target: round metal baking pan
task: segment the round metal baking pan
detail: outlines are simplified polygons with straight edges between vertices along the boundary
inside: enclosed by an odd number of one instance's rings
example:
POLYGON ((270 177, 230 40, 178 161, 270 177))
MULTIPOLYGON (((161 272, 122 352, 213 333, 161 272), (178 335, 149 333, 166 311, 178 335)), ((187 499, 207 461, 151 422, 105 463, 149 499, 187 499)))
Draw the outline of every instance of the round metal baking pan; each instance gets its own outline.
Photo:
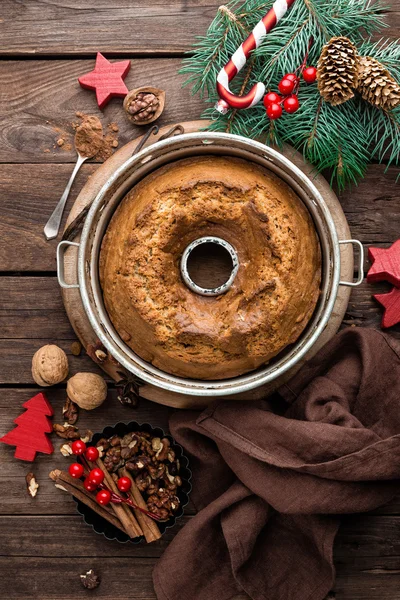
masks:
POLYGON ((358 244, 360 267, 363 263, 362 246, 358 240, 339 240, 331 214, 322 196, 310 179, 288 159, 275 150, 255 141, 229 134, 202 132, 196 132, 158 142, 129 159, 109 178, 95 198, 86 219, 79 245, 73 242, 60 242, 57 251, 58 276, 61 287, 79 287, 84 309, 98 338, 123 367, 148 383, 175 392, 199 396, 226 396, 247 391, 272 381, 292 368, 302 359, 317 340, 327 324, 333 309, 339 285, 359 285, 362 280, 362 268, 357 282, 340 282, 340 244, 358 244), (320 298, 310 322, 298 340, 266 365, 244 375, 232 379, 212 381, 187 379, 171 375, 144 361, 125 344, 114 328, 104 306, 99 278, 99 258, 101 243, 108 224, 118 205, 128 191, 141 179, 157 168, 180 159, 203 155, 219 155, 237 157, 256 163, 273 172, 287 183, 299 195, 312 217, 320 240, 322 259, 322 277, 320 298), (78 261, 78 284, 65 284, 63 269, 63 250, 70 244, 79 246, 78 261))

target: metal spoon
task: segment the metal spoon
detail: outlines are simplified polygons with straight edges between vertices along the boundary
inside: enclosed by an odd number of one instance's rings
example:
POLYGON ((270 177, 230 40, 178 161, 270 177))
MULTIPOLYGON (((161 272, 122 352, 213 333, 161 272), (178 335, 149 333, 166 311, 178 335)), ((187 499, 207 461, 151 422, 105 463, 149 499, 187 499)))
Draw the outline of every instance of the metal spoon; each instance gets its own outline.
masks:
POLYGON ((78 151, 78 158, 72 174, 62 195, 56 207, 50 217, 44 229, 44 233, 47 240, 50 240, 56 238, 58 234, 66 202, 75 177, 83 163, 90 157, 88 156, 82 156, 78 151))

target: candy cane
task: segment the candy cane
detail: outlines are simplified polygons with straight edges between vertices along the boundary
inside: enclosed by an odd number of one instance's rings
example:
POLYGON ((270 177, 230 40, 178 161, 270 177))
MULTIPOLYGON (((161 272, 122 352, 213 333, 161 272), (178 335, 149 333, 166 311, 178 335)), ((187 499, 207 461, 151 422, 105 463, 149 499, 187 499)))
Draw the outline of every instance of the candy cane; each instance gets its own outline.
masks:
POLYGON ((263 98, 265 91, 265 85, 260 82, 254 85, 250 91, 244 96, 238 96, 232 93, 229 88, 229 84, 246 63, 249 56, 252 51, 259 46, 264 37, 271 31, 296 0, 276 0, 271 8, 268 12, 256 25, 248 37, 235 52, 230 60, 220 71, 217 78, 217 91, 220 98, 216 105, 216 109, 224 115, 228 111, 229 107, 237 109, 249 108, 257 104, 263 98))

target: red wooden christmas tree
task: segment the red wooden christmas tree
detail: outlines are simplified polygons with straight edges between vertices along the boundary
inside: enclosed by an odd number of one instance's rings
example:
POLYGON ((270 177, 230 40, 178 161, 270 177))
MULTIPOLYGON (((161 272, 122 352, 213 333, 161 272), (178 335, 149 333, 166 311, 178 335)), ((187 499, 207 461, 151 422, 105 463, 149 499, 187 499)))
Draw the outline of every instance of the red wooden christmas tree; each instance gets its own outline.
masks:
POLYGON ((51 454, 54 450, 53 445, 47 434, 52 432, 53 428, 49 417, 53 416, 53 409, 43 393, 39 393, 22 405, 27 410, 13 421, 18 426, 0 439, 4 443, 16 446, 14 457, 27 461, 34 461, 37 451, 47 454, 51 454))

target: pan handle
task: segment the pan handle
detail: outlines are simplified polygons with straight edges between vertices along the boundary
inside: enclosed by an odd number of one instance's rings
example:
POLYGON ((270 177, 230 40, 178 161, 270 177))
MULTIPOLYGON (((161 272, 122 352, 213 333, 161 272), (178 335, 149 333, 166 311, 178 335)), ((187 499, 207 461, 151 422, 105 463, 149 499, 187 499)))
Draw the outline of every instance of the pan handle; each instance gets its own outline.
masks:
POLYGON ((64 277, 64 271, 65 273, 64 264, 64 258, 65 248, 71 246, 79 247, 80 244, 72 241, 64 240, 59 243, 57 247, 56 257, 57 259, 57 276, 59 284, 62 288, 67 289, 72 289, 79 288, 79 283, 70 284, 66 283, 64 277))
POLYGON ((349 244, 355 245, 359 247, 358 266, 358 279, 353 282, 339 281, 339 285, 350 287, 355 287, 359 286, 363 282, 364 276, 364 250, 363 246, 359 240, 353 239, 347 240, 340 240, 339 243, 340 245, 349 244))

